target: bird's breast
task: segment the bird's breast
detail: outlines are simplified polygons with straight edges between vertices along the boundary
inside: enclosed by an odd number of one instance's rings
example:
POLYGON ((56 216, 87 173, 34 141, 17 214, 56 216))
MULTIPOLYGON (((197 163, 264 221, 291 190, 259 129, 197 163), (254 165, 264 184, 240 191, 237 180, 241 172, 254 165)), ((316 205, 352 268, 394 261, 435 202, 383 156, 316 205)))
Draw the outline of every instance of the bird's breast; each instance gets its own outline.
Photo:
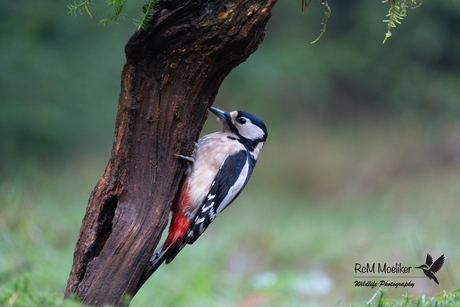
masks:
POLYGON ((215 177, 226 158, 231 155, 245 149, 243 145, 236 139, 227 138, 231 135, 229 133, 221 132, 211 134, 207 135, 198 141, 198 150, 195 155, 195 161, 189 181, 190 201, 191 206, 195 207, 199 206, 204 198, 207 194, 215 177))

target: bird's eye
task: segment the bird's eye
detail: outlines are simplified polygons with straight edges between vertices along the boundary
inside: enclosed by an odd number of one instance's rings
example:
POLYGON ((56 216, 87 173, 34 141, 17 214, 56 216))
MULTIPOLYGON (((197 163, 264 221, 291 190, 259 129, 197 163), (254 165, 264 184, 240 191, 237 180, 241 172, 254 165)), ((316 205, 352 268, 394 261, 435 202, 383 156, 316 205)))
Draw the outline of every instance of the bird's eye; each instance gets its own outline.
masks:
POLYGON ((241 124, 245 124, 246 122, 246 118, 242 117, 241 117, 237 119, 237 122, 241 124))

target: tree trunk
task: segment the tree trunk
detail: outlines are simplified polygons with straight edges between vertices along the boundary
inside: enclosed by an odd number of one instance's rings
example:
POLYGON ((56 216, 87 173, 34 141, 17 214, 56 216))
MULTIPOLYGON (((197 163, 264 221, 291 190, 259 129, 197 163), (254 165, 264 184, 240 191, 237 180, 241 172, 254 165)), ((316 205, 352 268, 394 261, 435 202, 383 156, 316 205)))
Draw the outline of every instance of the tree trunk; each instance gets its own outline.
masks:
POLYGON ((102 177, 91 194, 75 250, 73 264, 66 288, 65 297, 76 294, 85 304, 99 306, 107 304, 121 306, 125 295, 134 296, 136 287, 168 221, 169 211, 185 169, 185 164, 173 154, 189 155, 192 151, 220 85, 228 73, 255 51, 263 39, 270 12, 277 0, 162 0, 154 13, 147 31, 140 30, 133 34, 125 48, 127 60, 123 68, 114 142, 110 160, 102 177))

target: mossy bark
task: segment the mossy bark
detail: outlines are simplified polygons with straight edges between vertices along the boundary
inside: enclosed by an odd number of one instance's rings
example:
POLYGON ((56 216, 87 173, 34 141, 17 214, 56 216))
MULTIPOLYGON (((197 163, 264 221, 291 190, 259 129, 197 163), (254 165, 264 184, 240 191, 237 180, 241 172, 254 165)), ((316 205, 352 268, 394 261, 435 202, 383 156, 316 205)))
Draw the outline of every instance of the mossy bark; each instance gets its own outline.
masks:
POLYGON ((73 264, 65 294, 67 298, 73 293, 79 297, 84 304, 99 306, 108 304, 118 306, 122 305, 126 296, 131 297, 136 294, 135 289, 168 221, 169 211, 186 167, 174 154, 189 155, 207 117, 207 110, 212 105, 220 85, 229 72, 255 51, 264 38, 266 24, 276 0, 205 0, 159 1, 158 9, 153 13, 148 31, 139 30, 132 35, 125 49, 127 59, 123 69, 114 142, 111 157, 104 173, 91 194, 75 250, 73 264))

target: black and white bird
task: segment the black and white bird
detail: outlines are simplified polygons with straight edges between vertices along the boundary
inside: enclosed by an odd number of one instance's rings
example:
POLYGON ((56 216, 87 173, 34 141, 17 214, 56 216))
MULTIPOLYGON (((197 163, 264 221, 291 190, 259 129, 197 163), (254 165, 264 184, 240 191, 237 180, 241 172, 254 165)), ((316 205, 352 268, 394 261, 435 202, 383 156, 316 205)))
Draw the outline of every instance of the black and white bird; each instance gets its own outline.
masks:
POLYGON ((263 122, 256 116, 248 112, 242 111, 227 112, 211 107, 210 109, 223 124, 223 131, 209 134, 200 139, 197 144, 193 156, 189 157, 178 155, 177 156, 189 162, 189 167, 183 180, 178 195, 174 201, 171 209, 172 215, 168 236, 164 243, 153 255, 137 287, 138 290, 163 262, 170 263, 186 244, 193 244, 220 212, 233 202, 246 185, 254 169, 259 153, 267 138, 267 130, 263 122))

